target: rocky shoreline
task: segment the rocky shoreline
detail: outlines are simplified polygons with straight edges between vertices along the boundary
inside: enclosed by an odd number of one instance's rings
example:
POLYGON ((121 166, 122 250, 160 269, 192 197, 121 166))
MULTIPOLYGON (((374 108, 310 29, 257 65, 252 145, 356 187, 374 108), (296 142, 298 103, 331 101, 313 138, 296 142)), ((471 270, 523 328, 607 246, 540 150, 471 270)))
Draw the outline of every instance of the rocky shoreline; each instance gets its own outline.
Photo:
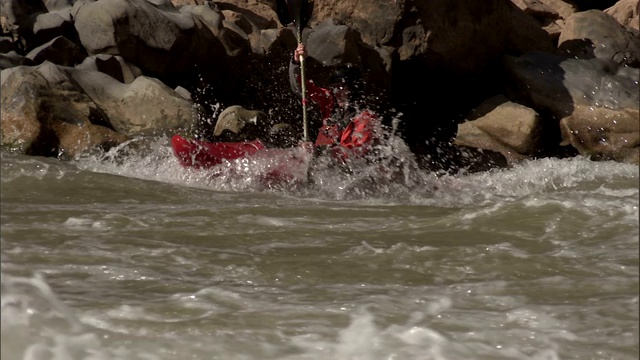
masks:
MULTIPOLYGON (((309 51, 308 76, 321 84, 331 68, 346 62, 358 65, 366 76, 369 104, 389 123, 399 119, 399 131, 424 168, 434 170, 467 167, 477 169, 510 165, 527 158, 580 156, 640 164, 640 41, 638 1, 491 0, 472 4, 464 1, 354 0, 315 0, 314 16, 302 35, 309 51)), ((299 101, 288 87, 287 66, 296 42, 292 27, 278 23, 275 0, 2 0, 0 55, 1 81, 1 149, 31 155, 73 158, 95 148, 108 148, 133 138, 184 133, 194 136, 212 137, 217 116, 228 106, 238 105, 267 114, 264 126, 288 123, 298 135, 301 119, 299 101)))

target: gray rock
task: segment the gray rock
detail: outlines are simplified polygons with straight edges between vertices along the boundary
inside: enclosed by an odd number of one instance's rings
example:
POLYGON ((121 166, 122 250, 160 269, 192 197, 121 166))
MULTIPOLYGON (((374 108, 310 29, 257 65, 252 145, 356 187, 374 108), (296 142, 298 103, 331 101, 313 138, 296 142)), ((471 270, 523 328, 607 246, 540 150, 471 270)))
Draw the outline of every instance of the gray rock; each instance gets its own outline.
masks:
POLYGON ((221 10, 210 2, 205 5, 187 5, 180 7, 180 12, 186 14, 190 14, 202 22, 222 44, 228 56, 232 57, 250 53, 251 49, 251 45, 247 36, 243 37, 243 31, 235 31, 225 27, 225 17, 221 10))
POLYGON ((128 63, 122 58, 123 57, 103 54, 98 54, 100 55, 89 56, 80 64, 75 67, 81 70, 98 71, 106 74, 123 83, 128 84, 134 81, 136 77, 142 75, 141 70, 136 66, 128 63))
POLYGON ((528 158, 539 150, 542 133, 539 115, 532 109, 516 103, 508 101, 504 96, 498 96, 487 100, 477 107, 468 118, 468 120, 458 125, 457 135, 454 144, 498 152, 504 155, 507 160, 512 163, 528 158))
POLYGON ((586 59, 595 57, 606 60, 613 60, 619 64, 635 67, 640 67, 640 37, 638 32, 626 28, 611 16, 599 10, 588 10, 590 11, 579 12, 574 14, 566 20, 564 28, 559 38, 559 50, 576 57, 586 59))
POLYGON ((184 99, 189 101, 193 101, 191 94, 188 90, 180 86, 177 87, 173 90, 184 99))
POLYGON ((128 136, 145 135, 168 135, 180 130, 192 127, 196 117, 196 109, 191 101, 188 101, 158 80, 153 78, 142 76, 137 77, 131 84, 124 84, 110 76, 102 73, 75 69, 68 72, 70 77, 76 85, 103 109, 108 116, 111 124, 117 131, 128 136))
POLYGON ((69 7, 63 10, 41 14, 38 15, 33 26, 33 31, 34 35, 40 43, 45 43, 59 36, 66 36, 68 39, 77 40, 78 36, 72 23, 70 12, 71 8, 69 7))
POLYGON ((5 69, 11 68, 16 66, 23 65, 25 61, 24 57, 19 55, 16 51, 10 51, 7 53, 0 53, 0 69, 4 70, 5 69))
POLYGON ((564 118, 559 122, 564 145, 571 145, 584 155, 589 156, 596 160, 614 160, 636 164, 640 164, 640 110, 622 109, 617 110, 601 107, 578 106, 571 115, 564 118))
POLYGON ((156 76, 171 76, 186 71, 192 71, 194 65, 215 66, 225 56, 225 51, 220 42, 201 21, 195 21, 192 15, 181 13, 169 3, 162 6, 156 6, 144 0, 102 0, 97 2, 87 3, 75 8, 75 27, 79 34, 80 40, 90 55, 102 54, 120 55, 128 62, 135 64, 146 73, 156 76))
POLYGON ((25 57, 31 61, 33 65, 49 61, 56 64, 64 66, 73 66, 80 63, 85 59, 87 55, 83 48, 66 38, 61 36, 59 36, 29 52, 25 57))
POLYGON ((70 9, 74 4, 77 0, 44 0, 44 3, 47 9, 51 12, 62 10, 70 9))
POLYGON ((234 105, 223 110, 218 117, 214 130, 214 135, 218 141, 240 141, 250 139, 260 138, 264 136, 268 130, 268 117, 264 112, 257 110, 250 110, 238 105, 234 105))
POLYGON ((361 64, 362 62, 358 50, 358 38, 355 32, 347 26, 338 24, 333 19, 329 19, 319 24, 310 32, 307 40, 309 57, 316 60, 324 66, 333 66, 344 63, 361 64))
POLYGON ((1 145, 22 153, 30 155, 74 157, 91 148, 119 143, 126 140, 126 136, 117 133, 107 127, 107 120, 104 114, 88 96, 76 90, 63 70, 49 61, 39 66, 32 67, 22 66, 2 71, 2 108, 0 132, 1 145))
POLYGON ((590 106, 598 106, 605 99, 608 104, 621 108, 637 109, 640 97, 638 85, 638 79, 628 78, 629 73, 633 73, 613 62, 596 59, 587 60, 567 58, 558 55, 536 52, 532 52, 519 57, 507 57, 505 67, 510 84, 508 97, 536 109, 552 114, 555 118, 560 119, 571 114, 575 106, 579 105, 590 106))

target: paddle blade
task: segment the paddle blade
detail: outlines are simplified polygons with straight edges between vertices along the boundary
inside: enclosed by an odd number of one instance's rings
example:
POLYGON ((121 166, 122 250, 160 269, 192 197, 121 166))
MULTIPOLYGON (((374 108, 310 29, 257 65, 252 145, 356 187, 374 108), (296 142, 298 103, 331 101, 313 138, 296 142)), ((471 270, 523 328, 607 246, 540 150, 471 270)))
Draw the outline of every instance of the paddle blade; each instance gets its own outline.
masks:
POLYGON ((280 22, 283 26, 286 26, 294 22, 291 11, 287 2, 287 0, 276 0, 276 11, 278 18, 280 22))
POLYGON ((314 4, 314 0, 288 0, 290 6, 292 10, 292 14, 294 15, 294 21, 298 29, 301 30, 306 27, 308 23, 311 18, 313 11, 314 4))
POLYGON ((314 0, 276 0, 278 17, 281 23, 285 26, 293 22, 298 30, 301 31, 308 23, 312 16, 314 4, 314 0))

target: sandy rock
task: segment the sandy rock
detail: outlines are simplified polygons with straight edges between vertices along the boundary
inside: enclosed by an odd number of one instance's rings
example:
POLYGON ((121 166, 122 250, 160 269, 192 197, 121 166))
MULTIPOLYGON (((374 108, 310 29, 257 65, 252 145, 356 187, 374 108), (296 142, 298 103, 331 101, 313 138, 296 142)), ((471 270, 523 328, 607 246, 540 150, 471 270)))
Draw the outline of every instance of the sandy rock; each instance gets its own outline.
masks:
POLYGON ((214 130, 214 134, 220 141, 238 141, 253 138, 260 138, 268 129, 267 123, 268 117, 264 112, 257 110, 250 110, 238 105, 234 105, 223 110, 218 117, 214 130))
POLYGON ((125 141, 127 137, 108 128, 107 119, 95 103, 86 95, 74 90, 63 71, 49 61, 37 67, 21 67, 3 71, 2 93, 1 146, 30 155, 75 157, 87 150, 100 146, 114 145, 125 141))
POLYGON ((581 58, 590 58, 595 57, 607 60, 611 59, 620 64, 635 67, 640 67, 640 37, 628 30, 611 16, 599 10, 591 10, 577 13, 566 20, 564 28, 558 40, 558 47, 560 51, 565 52, 569 55, 581 58))
POLYGON ((615 160, 629 163, 640 164, 640 111, 631 109, 614 110, 601 107, 593 107, 579 106, 570 116, 563 118, 560 122, 563 141, 563 145, 573 145, 581 154, 591 156, 595 159, 615 160))
POLYGON ((640 14, 639 16, 640 8, 640 2, 637 0, 618 0, 613 6, 609 8, 604 10, 604 12, 610 15, 614 18, 621 24, 628 27, 632 28, 636 30, 640 30, 640 14))

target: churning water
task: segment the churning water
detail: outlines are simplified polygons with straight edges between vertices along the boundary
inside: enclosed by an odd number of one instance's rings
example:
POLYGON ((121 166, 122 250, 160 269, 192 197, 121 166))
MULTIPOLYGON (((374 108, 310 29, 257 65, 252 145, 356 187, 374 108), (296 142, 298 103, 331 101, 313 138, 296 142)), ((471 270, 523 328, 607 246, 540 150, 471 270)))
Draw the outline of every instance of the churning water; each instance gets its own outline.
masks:
MULTIPOLYGON (((400 178, 389 179, 379 169, 345 175, 329 168, 316 171, 313 186, 260 186, 253 176, 211 176, 211 172, 183 169, 172 156, 167 139, 161 139, 142 150, 91 155, 72 162, 7 154, 1 154, 2 359, 418 359, 637 359, 639 355, 639 179, 638 166, 580 158, 532 160, 509 169, 472 174, 433 176, 407 166, 400 178)), ((236 165, 250 172, 261 165, 247 162, 236 165)))

